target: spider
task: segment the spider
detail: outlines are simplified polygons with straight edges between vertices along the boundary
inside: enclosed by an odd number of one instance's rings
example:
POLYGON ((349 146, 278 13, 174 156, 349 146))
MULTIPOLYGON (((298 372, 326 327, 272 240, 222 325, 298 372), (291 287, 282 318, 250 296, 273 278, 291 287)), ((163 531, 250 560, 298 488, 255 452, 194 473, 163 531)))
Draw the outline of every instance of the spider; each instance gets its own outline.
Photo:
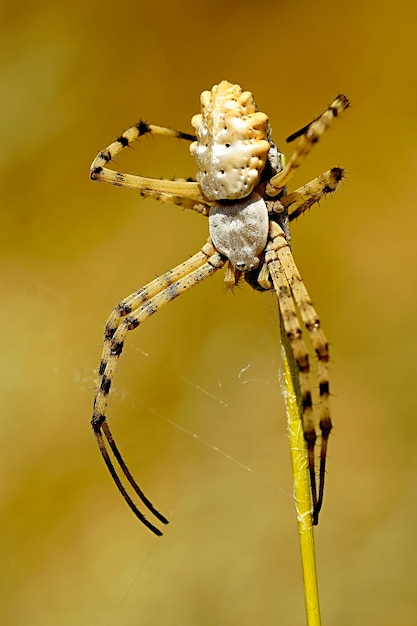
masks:
POLYGON ((210 237, 196 254, 125 298, 113 310, 105 326, 103 351, 98 373, 99 377, 91 423, 101 454, 116 485, 134 514, 157 536, 162 531, 142 513, 127 491, 123 481, 127 481, 142 503, 162 525, 169 521, 153 506, 132 476, 112 436, 105 414, 110 390, 127 334, 169 302, 225 267, 225 285, 232 289, 242 276, 256 291, 274 290, 277 296, 281 322, 299 371, 303 431, 307 445, 311 491, 313 524, 317 524, 323 501, 327 446, 332 426, 329 409, 328 344, 316 313, 291 253, 289 223, 338 186, 344 175, 344 169, 335 167, 290 194, 286 194, 286 185, 330 124, 350 104, 345 96, 339 94, 329 107, 310 123, 286 140, 298 142, 288 164, 272 140, 267 116, 257 110, 253 95, 226 80, 201 94, 201 113, 192 117, 193 135, 139 121, 98 154, 91 165, 90 178, 137 190, 142 197, 150 197, 191 209, 208 217, 210 237), (147 133, 167 136, 191 142, 190 150, 197 163, 196 181, 160 180, 113 171, 106 166, 126 147, 147 133), (315 462, 316 432, 310 383, 309 355, 302 334, 302 324, 306 329, 318 361, 319 425, 321 433, 320 456, 317 479, 315 462))

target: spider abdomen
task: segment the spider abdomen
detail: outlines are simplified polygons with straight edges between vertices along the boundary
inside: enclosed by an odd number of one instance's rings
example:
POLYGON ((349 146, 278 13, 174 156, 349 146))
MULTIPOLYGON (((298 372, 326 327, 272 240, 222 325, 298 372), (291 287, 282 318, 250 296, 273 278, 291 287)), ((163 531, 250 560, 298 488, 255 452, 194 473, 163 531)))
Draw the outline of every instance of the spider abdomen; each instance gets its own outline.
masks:
POLYGON ((268 117, 263 113, 257 111, 255 102, 252 94, 226 81, 222 81, 219 85, 214 86, 211 91, 204 91, 201 95, 201 114, 195 115, 191 122, 197 136, 197 141, 190 145, 191 154, 195 157, 198 166, 197 179, 206 198, 211 201, 240 199, 249 195, 256 185, 265 166, 270 145, 268 140, 269 134, 269 126, 268 117))
POLYGON ((248 198, 230 203, 215 202, 211 205, 209 215, 209 227, 211 239, 218 252, 227 257, 235 269, 242 271, 249 271, 259 266, 267 242, 269 223, 267 207, 262 197, 254 191, 248 198))

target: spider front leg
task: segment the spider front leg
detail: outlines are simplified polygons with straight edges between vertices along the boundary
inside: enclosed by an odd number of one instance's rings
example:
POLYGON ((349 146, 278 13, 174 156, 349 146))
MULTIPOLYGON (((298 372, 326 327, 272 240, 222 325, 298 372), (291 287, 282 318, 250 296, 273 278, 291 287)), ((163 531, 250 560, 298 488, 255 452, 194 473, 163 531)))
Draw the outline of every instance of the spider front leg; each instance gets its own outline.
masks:
POLYGON ((319 319, 299 273, 283 231, 277 224, 271 223, 270 239, 265 254, 265 259, 278 299, 283 326, 289 340, 294 357, 299 370, 302 407, 303 430, 307 445, 313 508, 313 524, 316 525, 323 501, 327 450, 328 441, 332 426, 329 408, 329 386, 328 365, 329 359, 328 344, 320 325, 319 319), (312 398, 309 378, 310 369, 308 352, 302 336, 297 310, 309 334, 313 347, 318 359, 319 392, 321 409, 320 416, 321 444, 318 491, 316 486, 315 457, 316 432, 314 423, 312 398))
POLYGON ((323 501, 326 461, 328 441, 332 427, 329 405, 329 374, 328 369, 329 357, 328 342, 320 326, 320 322, 291 253, 288 247, 283 247, 278 250, 277 256, 289 283, 292 294, 303 322, 309 334, 313 348, 318 360, 318 374, 320 409, 320 418, 319 425, 321 433, 321 443, 319 477, 319 486, 317 502, 313 512, 313 523, 317 524, 323 501))
POLYGON ((169 302, 210 276, 225 264, 225 260, 215 249, 209 239, 201 250, 188 260, 159 277, 124 300, 114 309, 105 326, 103 353, 99 369, 99 378, 91 423, 100 451, 113 479, 128 505, 141 522, 157 535, 162 535, 161 531, 145 517, 129 495, 122 481, 125 478, 144 505, 164 525, 169 521, 158 511, 146 497, 134 479, 126 465, 117 447, 107 423, 105 413, 109 395, 119 358, 122 352, 127 333, 135 328, 169 302), (109 448, 122 472, 120 477, 109 453, 109 448))

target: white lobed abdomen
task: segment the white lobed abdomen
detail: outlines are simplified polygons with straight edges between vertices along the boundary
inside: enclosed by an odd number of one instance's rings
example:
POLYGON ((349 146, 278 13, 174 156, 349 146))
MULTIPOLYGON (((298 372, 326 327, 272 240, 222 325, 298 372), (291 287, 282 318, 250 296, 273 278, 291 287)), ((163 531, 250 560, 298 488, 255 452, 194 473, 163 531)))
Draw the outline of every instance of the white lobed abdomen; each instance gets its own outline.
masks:
POLYGON ((223 81, 218 85, 214 86, 211 91, 204 91, 201 95, 201 113, 191 119, 198 140, 190 145, 191 154, 195 157, 198 166, 197 179, 206 198, 211 201, 240 199, 249 195, 256 185, 265 166, 269 149, 269 123, 266 114, 257 111, 253 96, 249 91, 243 92, 240 86, 223 81))

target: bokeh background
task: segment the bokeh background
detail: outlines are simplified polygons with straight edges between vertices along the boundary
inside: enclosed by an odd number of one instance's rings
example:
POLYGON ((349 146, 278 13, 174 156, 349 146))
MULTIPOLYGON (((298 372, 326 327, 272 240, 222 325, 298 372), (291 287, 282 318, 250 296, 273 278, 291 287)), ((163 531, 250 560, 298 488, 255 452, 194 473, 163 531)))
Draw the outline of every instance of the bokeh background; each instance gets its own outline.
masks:
MULTIPOLYGON (((207 238, 207 221, 199 215, 138 197, 138 193, 89 182, 88 168, 96 153, 139 118, 187 131, 199 105, 199 92, 226 78, 254 92, 259 108, 270 116, 275 141, 285 149, 285 137, 312 119, 341 91, 354 105, 334 125, 294 180, 292 189, 336 164, 350 172, 341 190, 293 226, 293 251, 331 344, 332 409, 335 427, 331 441, 325 502, 316 539, 323 623, 343 625, 411 625, 417 622, 417 493, 415 371, 417 344, 416 315, 417 142, 416 7, 414 2, 247 2, 91 2, 5 2, 0 9, 1 241, 1 577, 0 622, 8 626, 78 626, 303 624, 303 596, 286 427, 280 380, 279 328, 275 296, 256 293, 247 286, 225 294, 220 274, 176 301, 128 337, 109 411, 110 422, 121 449, 146 492, 172 522, 159 540, 137 522, 118 494, 100 458, 89 425, 96 367, 99 363, 103 325, 112 308, 124 296, 193 254, 207 238)), ((158 177, 190 176, 196 171, 185 143, 147 137, 118 159, 119 169, 158 177)))

